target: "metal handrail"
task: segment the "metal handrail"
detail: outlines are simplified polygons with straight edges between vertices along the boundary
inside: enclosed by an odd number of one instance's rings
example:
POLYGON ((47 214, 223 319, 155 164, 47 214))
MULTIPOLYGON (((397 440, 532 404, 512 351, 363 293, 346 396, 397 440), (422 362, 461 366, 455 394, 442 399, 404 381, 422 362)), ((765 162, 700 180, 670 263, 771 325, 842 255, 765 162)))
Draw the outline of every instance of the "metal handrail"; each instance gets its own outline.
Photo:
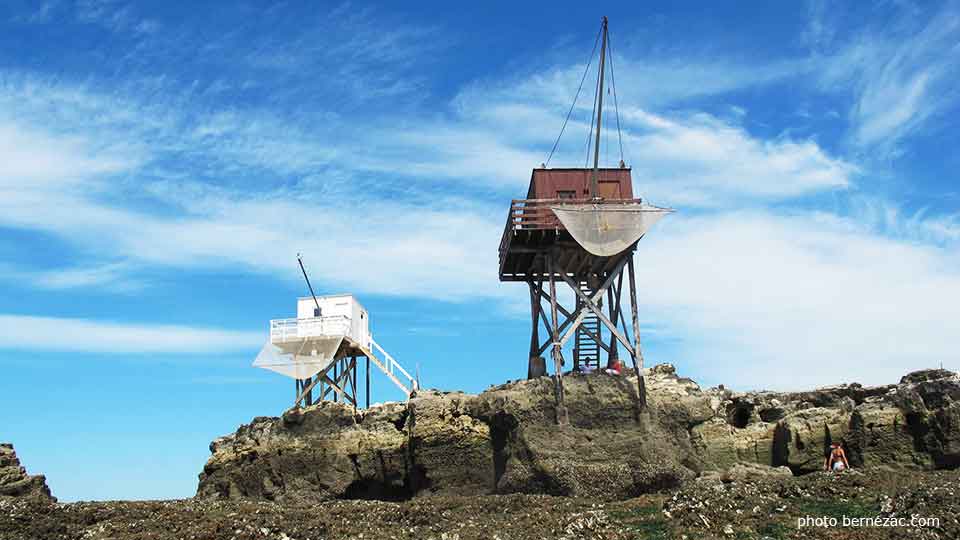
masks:
POLYGON ((418 387, 416 379, 409 374, 398 362, 377 343, 371 340, 371 342, 375 349, 381 353, 386 360, 386 365, 388 374, 395 376, 394 369, 398 370, 409 382, 412 389, 416 390, 418 387))

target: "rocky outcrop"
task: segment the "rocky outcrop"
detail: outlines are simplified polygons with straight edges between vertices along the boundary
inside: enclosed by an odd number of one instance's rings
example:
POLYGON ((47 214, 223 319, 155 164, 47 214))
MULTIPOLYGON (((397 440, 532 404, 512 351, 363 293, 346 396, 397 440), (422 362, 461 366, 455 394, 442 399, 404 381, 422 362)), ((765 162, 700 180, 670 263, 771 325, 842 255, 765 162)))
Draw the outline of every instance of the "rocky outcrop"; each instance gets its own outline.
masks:
POLYGON ((45 477, 41 475, 28 475, 21 465, 12 445, 8 443, 0 443, 0 498, 20 498, 44 501, 56 501, 46 484, 45 477))
POLYGON ((944 370, 928 370, 907 374, 898 384, 866 388, 858 384, 829 387, 807 392, 781 393, 766 392, 736 393, 720 389, 711 389, 716 417, 693 428, 694 443, 710 467, 721 468, 743 461, 775 466, 787 466, 797 475, 822 469, 826 452, 832 442, 842 442, 852 466, 885 466, 936 469, 952 469, 960 465, 960 380, 956 373, 944 370))
POLYGON ((279 418, 259 418, 211 444, 212 455, 200 477, 198 496, 213 498, 247 498, 289 501, 313 501, 337 498, 403 499, 425 495, 470 495, 494 493, 534 493, 619 498, 674 485, 700 472, 687 428, 709 413, 709 398, 676 389, 655 395, 651 409, 641 413, 637 403, 636 379, 595 375, 567 377, 564 382, 570 423, 562 427, 556 425, 552 379, 545 377, 502 385, 477 395, 424 391, 406 403, 389 403, 357 411, 341 403, 323 402, 304 409, 289 411, 279 418))
POLYGON ((787 469, 796 475, 821 469, 828 444, 843 440, 853 466, 956 468, 960 454, 960 378, 948 371, 916 372, 905 377, 899 384, 880 387, 848 385, 794 393, 755 392, 739 393, 720 388, 703 391, 694 381, 676 376, 673 366, 661 365, 647 370, 648 408, 639 407, 635 378, 599 374, 564 377, 569 424, 557 426, 552 379, 545 377, 505 384, 475 395, 426 391, 405 403, 389 403, 357 411, 342 404, 327 402, 288 411, 280 418, 259 418, 211 444, 211 456, 199 478, 198 497, 311 502, 336 498, 401 500, 416 496, 503 493, 535 493, 617 499, 675 486, 704 472, 722 472, 731 479, 781 476, 787 469))

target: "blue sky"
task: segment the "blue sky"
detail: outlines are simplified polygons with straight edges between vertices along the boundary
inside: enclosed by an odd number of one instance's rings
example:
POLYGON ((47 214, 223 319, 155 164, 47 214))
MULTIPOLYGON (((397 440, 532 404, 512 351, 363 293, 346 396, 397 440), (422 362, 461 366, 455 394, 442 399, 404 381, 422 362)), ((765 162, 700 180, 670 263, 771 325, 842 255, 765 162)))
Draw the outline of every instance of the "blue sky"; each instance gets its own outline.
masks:
MULTIPOLYGON (((0 439, 13 441, 29 470, 42 472, 63 500, 190 497, 212 440, 259 415, 277 415, 293 400, 290 381, 249 366, 266 336, 267 320, 294 315, 295 297, 305 294, 295 257, 301 251, 319 292, 355 292, 370 311, 375 338, 407 367, 420 366, 425 386, 472 391, 525 375, 529 327, 525 286, 497 282, 496 254, 509 200, 524 195, 531 168, 545 160, 572 100, 601 16, 609 15, 626 160, 633 168, 635 191, 655 204, 678 208, 641 242, 637 257, 645 352, 649 363, 669 362, 704 384, 743 388, 797 388, 848 381, 890 383, 909 370, 940 365, 957 369, 960 219, 958 99, 960 8, 956 2, 801 3, 569 4, 465 3, 366 4, 71 1, 5 2, 0 8, 0 366, 0 439)), ((591 100, 581 99, 551 166, 582 164, 591 100)), ((373 378, 380 399, 400 398, 384 378, 373 378)), ((614 165, 617 147, 604 145, 601 160, 614 165)))

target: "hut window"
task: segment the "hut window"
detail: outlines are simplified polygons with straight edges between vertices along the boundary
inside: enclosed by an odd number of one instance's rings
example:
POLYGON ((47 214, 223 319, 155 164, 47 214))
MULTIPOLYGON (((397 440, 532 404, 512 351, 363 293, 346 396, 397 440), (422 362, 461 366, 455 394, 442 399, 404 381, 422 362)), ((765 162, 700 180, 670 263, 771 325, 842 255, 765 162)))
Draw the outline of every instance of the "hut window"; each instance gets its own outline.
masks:
POLYGON ((576 195, 576 190, 558 190, 557 193, 558 198, 563 199, 574 199, 576 195))

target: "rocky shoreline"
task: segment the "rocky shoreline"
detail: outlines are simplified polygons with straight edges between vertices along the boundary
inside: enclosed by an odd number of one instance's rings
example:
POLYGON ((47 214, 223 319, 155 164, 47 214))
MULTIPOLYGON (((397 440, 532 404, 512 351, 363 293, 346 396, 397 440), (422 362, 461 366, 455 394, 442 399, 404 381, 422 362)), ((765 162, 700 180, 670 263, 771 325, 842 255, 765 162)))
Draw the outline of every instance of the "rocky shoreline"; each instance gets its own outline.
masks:
POLYGON ((275 417, 261 417, 212 443, 195 498, 176 501, 55 503, 42 476, 26 475, 10 445, 0 445, 0 539, 262 539, 293 540, 347 538, 532 540, 541 538, 674 539, 947 539, 960 538, 960 377, 950 371, 930 370, 908 374, 895 384, 870 388, 855 384, 798 392, 735 392, 722 388, 701 389, 694 381, 678 376, 671 365, 659 365, 645 372, 649 407, 638 407, 635 379, 605 375, 573 376, 564 379, 570 425, 556 426, 552 382, 548 377, 508 383, 477 394, 425 391, 406 403, 386 403, 361 412, 329 401, 275 417), (854 469, 841 474, 820 472, 825 447, 842 440, 854 469), (833 527, 804 526, 802 520, 815 517, 838 520, 833 527), (842 526, 847 518, 897 525, 842 526))
POLYGON ((355 539, 431 540, 540 540, 550 538, 570 540, 716 540, 815 540, 949 540, 960 538, 960 471, 911 471, 904 469, 873 468, 836 475, 821 472, 798 476, 746 476, 727 481, 708 475, 684 484, 681 488, 607 503, 590 498, 519 494, 507 495, 416 497, 408 501, 332 500, 321 504, 243 500, 195 499, 165 501, 54 503, 23 499, 0 499, 0 540, 310 540, 355 539), (887 523, 895 519, 898 526, 843 526, 843 519, 875 518, 887 523), (800 520, 812 517, 837 520, 837 526, 798 526, 800 520), (913 515, 926 521, 912 522, 913 515))
POLYGON ((635 378, 601 375, 565 377, 565 389, 570 425, 555 425, 552 381, 546 377, 500 385, 477 395, 454 392, 424 391, 407 403, 387 403, 362 412, 331 401, 287 412, 281 417, 261 417, 211 444, 211 456, 199 478, 198 498, 312 501, 355 499, 403 500, 418 496, 529 493, 617 500, 671 488, 712 471, 724 471, 740 463, 787 468, 797 476, 821 470, 829 443, 842 440, 853 467, 887 467, 914 470, 956 469, 960 461, 960 377, 950 371, 930 370, 908 374, 898 383, 874 388, 853 384, 800 392, 734 392, 721 388, 703 390, 692 380, 679 377, 671 365, 657 365, 646 372, 649 408, 639 409, 635 378))

